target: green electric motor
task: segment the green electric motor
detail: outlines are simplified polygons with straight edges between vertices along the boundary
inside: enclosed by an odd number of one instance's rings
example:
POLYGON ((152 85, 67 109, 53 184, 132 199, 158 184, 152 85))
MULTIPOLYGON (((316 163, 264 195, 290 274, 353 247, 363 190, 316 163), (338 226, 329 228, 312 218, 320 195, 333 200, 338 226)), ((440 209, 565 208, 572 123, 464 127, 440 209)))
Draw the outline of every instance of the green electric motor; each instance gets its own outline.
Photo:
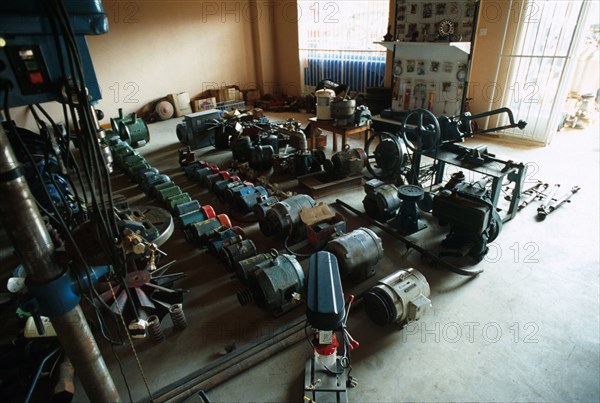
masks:
POLYGON ((119 134, 119 138, 134 147, 140 147, 148 143, 150 139, 149 131, 147 126, 143 119, 139 118, 136 113, 131 113, 127 115, 123 115, 123 111, 120 107, 119 112, 119 116, 115 118, 111 118, 111 124, 113 131, 119 134))

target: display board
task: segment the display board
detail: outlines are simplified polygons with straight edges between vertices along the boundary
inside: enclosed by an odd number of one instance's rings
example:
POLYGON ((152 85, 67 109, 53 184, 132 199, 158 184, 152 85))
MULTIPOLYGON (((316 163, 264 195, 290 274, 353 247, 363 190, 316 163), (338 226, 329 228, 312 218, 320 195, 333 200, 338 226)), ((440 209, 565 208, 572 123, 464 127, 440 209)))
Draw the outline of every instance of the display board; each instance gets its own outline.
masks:
POLYGON ((443 1, 419 2, 408 2, 404 0, 396 0, 394 41, 378 42, 393 52, 392 81, 393 90, 392 111, 403 111, 419 108, 428 109, 436 115, 454 115, 464 111, 468 74, 469 76, 471 44, 474 36, 478 6, 476 1, 447 2, 443 1))

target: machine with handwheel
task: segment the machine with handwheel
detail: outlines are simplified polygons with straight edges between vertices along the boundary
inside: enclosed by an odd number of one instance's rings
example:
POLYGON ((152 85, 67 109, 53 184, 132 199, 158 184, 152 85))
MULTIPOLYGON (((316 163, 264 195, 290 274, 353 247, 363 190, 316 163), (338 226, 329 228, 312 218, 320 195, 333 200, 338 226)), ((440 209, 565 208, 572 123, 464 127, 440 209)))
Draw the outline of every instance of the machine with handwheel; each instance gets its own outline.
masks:
POLYGON ((379 180, 394 179, 399 183, 395 196, 402 201, 393 218, 389 219, 389 211, 378 211, 379 204, 371 203, 381 192, 372 191, 365 199, 371 217, 386 217, 387 224, 403 234, 411 234, 426 227, 420 219, 420 211, 430 212, 439 219, 440 224, 450 224, 450 231, 442 246, 463 251, 460 255, 469 255, 479 262, 487 252, 487 244, 498 236, 503 224, 515 216, 525 174, 525 165, 503 160, 488 152, 487 147, 482 146, 471 148, 457 144, 474 135, 516 127, 523 129, 527 123, 523 121, 515 122, 512 111, 506 107, 475 115, 465 114, 450 117, 444 116, 436 117, 426 109, 416 109, 407 113, 399 125, 397 134, 376 131, 366 144, 367 162, 368 171, 379 180), (483 178, 470 182, 453 183, 442 192, 437 192, 442 184, 447 164, 482 174, 483 178), (471 120, 506 113, 509 125, 472 132, 471 120), (505 179, 514 184, 512 201, 504 218, 498 214, 497 206, 502 184, 505 179))

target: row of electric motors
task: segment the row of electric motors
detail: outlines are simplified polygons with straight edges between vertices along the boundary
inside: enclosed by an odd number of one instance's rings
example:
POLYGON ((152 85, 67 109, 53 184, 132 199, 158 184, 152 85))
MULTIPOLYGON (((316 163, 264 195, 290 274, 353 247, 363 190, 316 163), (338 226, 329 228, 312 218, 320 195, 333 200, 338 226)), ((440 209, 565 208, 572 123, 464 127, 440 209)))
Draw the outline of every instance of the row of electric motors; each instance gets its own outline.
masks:
MULTIPOLYGON (((223 202, 231 204, 232 208, 259 221, 260 229, 265 236, 274 236, 297 243, 307 239, 314 248, 322 247, 337 256, 343 278, 363 280, 374 273, 373 266, 384 256, 381 240, 371 229, 361 228, 345 234, 345 222, 340 215, 331 214, 325 206, 319 205, 309 196, 301 194, 281 200, 270 194, 267 188, 244 181, 226 171, 220 171, 216 165, 196 160, 191 150, 181 149, 180 154, 180 163, 186 175, 191 181, 208 188, 223 202), (320 216, 318 220, 312 220, 309 225, 302 217, 303 212, 312 218, 320 216), (218 181, 209 180, 213 177, 219 177, 218 181)), ((184 230, 187 240, 201 247, 206 247, 213 254, 220 257, 227 268, 234 273, 248 287, 237 294, 241 304, 246 304, 253 300, 273 313, 279 315, 296 306, 304 286, 304 274, 298 259, 292 253, 280 255, 274 250, 258 254, 254 242, 248 239, 241 228, 220 224, 215 218, 187 225, 184 230), (225 239, 217 234, 233 231, 235 235, 225 239)))
POLYGON ((333 156, 331 160, 327 160, 324 153, 316 149, 317 145, 309 145, 306 134, 298 122, 292 119, 282 122, 270 122, 264 117, 257 118, 250 113, 227 119, 221 119, 218 111, 209 110, 187 115, 182 123, 177 126, 177 135, 180 142, 193 150, 213 145, 216 149, 231 149, 232 157, 236 164, 247 164, 251 170, 267 170, 273 168, 277 174, 293 174, 298 176, 324 169, 332 176, 343 177, 362 170, 367 161, 364 151, 359 149, 347 150, 337 157, 333 156))
MULTIPOLYGON (((168 177, 149 165, 132 146, 115 138, 112 148, 116 166, 140 185, 146 194, 162 201, 175 217, 186 235, 186 239, 202 247, 207 247, 212 254, 219 257, 230 271, 234 271, 247 288, 237 294, 240 304, 246 304, 252 300, 275 315, 280 315, 297 306, 305 286, 305 276, 297 257, 291 254, 279 254, 273 250, 259 254, 252 240, 247 239, 243 230, 233 226, 226 214, 216 215, 212 206, 201 206, 197 200, 192 200, 168 177)), ((279 201, 265 189, 226 175, 207 163, 193 160, 193 155, 184 151, 180 155, 180 162, 190 180, 208 187, 224 201, 237 200, 236 205, 243 206, 245 211, 253 211, 260 219, 260 227, 264 234, 290 237, 297 242, 307 237, 307 227, 301 220, 302 210, 318 207, 315 201, 307 195, 298 195, 279 201)), ((399 271, 383 279, 366 294, 366 308, 369 316, 376 323, 382 325, 393 322, 399 323, 420 318, 430 304, 428 283, 420 272, 410 269, 399 271)), ((382 240, 369 228, 359 228, 349 233, 330 232, 332 239, 328 239, 324 250, 336 256, 342 277, 360 281, 374 274, 374 267, 383 255, 382 240)), ((327 226, 335 227, 335 223, 321 222, 312 225, 320 232, 327 233, 327 226)))
MULTIPOLYGON (((329 219, 307 224, 302 216, 314 216, 321 207, 310 196, 301 194, 270 204, 260 202, 270 197, 276 200, 275 196, 264 196, 269 193, 264 189, 252 193, 253 185, 230 176, 221 187, 217 181, 210 190, 225 202, 235 200, 235 195, 245 189, 245 197, 253 200, 253 212, 259 221, 260 228, 265 236, 275 236, 299 242, 307 239, 314 248, 324 243, 324 251, 335 256, 341 278, 359 282, 375 274, 374 267, 384 255, 381 239, 369 228, 360 228, 348 233, 340 232, 339 216, 326 215, 329 219)), ((193 224, 186 229, 186 237, 200 246, 207 247, 214 255, 219 255, 229 270, 234 272, 247 288, 237 294, 242 305, 253 301, 278 316, 297 306, 305 286, 304 272, 296 256, 292 254, 279 254, 274 250, 257 254, 254 242, 246 238, 240 227, 236 231, 236 236, 215 247, 214 241, 207 233, 209 221, 193 224)), ((394 322, 400 323, 419 319, 427 310, 430 305, 429 296, 429 286, 423 275, 413 268, 396 272, 384 278, 366 294, 366 307, 369 317, 376 323, 382 325, 394 322)), ((184 170, 190 179, 200 184, 211 185, 204 177, 219 168, 202 161, 192 161, 191 153, 188 158, 180 158, 184 170)))

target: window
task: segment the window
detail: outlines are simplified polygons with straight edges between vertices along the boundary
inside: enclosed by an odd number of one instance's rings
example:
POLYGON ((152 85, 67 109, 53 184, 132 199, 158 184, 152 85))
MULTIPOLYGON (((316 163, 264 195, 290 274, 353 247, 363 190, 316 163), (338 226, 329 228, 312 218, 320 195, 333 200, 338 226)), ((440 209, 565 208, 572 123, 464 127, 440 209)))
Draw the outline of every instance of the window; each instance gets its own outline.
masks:
POLYGON ((386 50, 382 46, 372 43, 382 39, 387 30, 390 4, 388 0, 362 1, 345 0, 341 1, 320 1, 298 0, 300 16, 298 23, 299 35, 299 53, 303 76, 303 88, 305 92, 312 90, 321 79, 330 79, 334 82, 348 84, 350 91, 365 91, 368 86, 383 86, 385 75, 386 50))

